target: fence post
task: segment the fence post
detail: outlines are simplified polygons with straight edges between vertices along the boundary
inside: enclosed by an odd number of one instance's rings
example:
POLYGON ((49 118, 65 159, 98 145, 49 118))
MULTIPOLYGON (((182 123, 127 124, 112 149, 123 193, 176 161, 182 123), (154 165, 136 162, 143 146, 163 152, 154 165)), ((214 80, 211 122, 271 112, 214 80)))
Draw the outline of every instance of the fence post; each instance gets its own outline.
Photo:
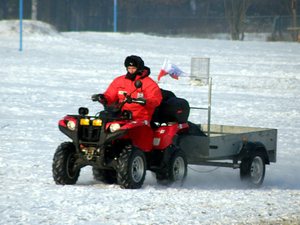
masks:
POLYGON ((23 42, 22 38, 23 39, 22 35, 23 37, 23 0, 19 0, 19 15, 20 25, 19 23, 20 27, 20 40, 19 51, 22 51, 23 49, 22 43, 23 42))
POLYGON ((118 20, 117 15, 117 0, 114 0, 114 32, 117 32, 117 18, 118 20))

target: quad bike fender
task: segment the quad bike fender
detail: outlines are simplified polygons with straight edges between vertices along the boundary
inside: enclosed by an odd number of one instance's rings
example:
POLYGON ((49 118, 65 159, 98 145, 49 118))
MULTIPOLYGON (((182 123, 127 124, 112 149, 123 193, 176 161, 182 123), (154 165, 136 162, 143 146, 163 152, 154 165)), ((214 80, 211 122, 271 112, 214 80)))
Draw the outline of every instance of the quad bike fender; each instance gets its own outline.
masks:
POLYGON ((116 123, 120 124, 120 129, 108 135, 113 135, 114 137, 118 137, 123 139, 127 139, 131 140, 132 144, 143 151, 148 152, 152 150, 153 144, 153 132, 148 122, 148 121, 143 120, 140 120, 136 121, 126 121, 114 122, 108 123, 106 129, 109 129, 109 126, 116 123))
POLYGON ((129 129, 127 135, 123 137, 125 137, 131 140, 133 145, 142 150, 143 151, 148 152, 152 150, 153 146, 153 131, 150 126, 146 125, 145 125, 143 126, 134 127, 133 129, 129 129))
POLYGON ((124 137, 127 133, 128 130, 122 130, 124 129, 120 130, 119 130, 112 133, 107 134, 106 138, 106 142, 110 142, 116 139, 124 137))
POLYGON ((78 123, 78 119, 75 117, 67 115, 63 119, 59 120, 58 124, 59 130, 70 138, 70 139, 75 140, 77 135, 78 123), (72 128, 70 125, 68 125, 72 123, 73 124, 72 128))
POLYGON ((144 126, 149 124, 148 121, 144 120, 141 120, 137 121, 118 121, 110 122, 106 124, 106 130, 108 130, 111 125, 118 124, 120 125, 120 130, 127 130, 132 129, 136 127, 139 127, 144 126))
POLYGON ((161 149, 159 150, 165 149, 169 146, 174 143, 176 143, 177 135, 177 134, 187 130, 188 126, 188 124, 186 123, 180 124, 174 123, 172 123, 165 126, 162 126, 156 129, 154 133, 153 144, 154 149, 161 149))

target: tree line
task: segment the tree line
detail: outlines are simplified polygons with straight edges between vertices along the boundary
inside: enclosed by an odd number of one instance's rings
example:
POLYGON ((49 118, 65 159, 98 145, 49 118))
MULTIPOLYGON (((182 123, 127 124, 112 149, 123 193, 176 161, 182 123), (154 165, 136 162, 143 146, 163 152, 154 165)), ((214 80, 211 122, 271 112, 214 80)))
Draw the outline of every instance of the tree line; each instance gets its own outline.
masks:
MULTIPOLYGON (((256 16, 275 16, 279 15, 288 16, 295 14, 294 17, 300 12, 297 6, 297 0, 223 0, 145 0, 141 1, 137 0, 117 0, 118 12, 118 31, 123 32, 130 32, 163 33, 173 34, 184 32, 190 33, 197 32, 230 32, 232 39, 241 39, 247 17, 256 16)), ((23 14, 25 19, 37 19, 51 24, 61 31, 80 31, 84 30, 93 31, 112 31, 113 27, 113 16, 114 0, 24 0, 23 14)), ((19 11, 19 0, 0 0, 0 19, 17 19, 19 11)))

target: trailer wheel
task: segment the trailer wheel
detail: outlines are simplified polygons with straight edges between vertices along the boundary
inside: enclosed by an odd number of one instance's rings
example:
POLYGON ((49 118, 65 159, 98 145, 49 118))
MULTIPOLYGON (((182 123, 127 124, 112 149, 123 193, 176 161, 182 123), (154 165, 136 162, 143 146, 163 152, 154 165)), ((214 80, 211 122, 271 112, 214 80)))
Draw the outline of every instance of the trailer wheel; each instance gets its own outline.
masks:
POLYGON ((187 173, 187 161, 184 152, 179 149, 176 149, 170 159, 165 168, 156 172, 156 178, 158 183, 164 185, 169 185, 173 183, 183 183, 186 177, 187 173))
POLYGON ((68 184, 75 184, 77 181, 80 173, 80 169, 76 169, 75 167, 76 155, 76 150, 74 144, 71 142, 65 142, 61 144, 60 144, 57 149, 54 155, 52 167, 52 171, 54 180, 56 184, 60 184, 63 185, 68 184))
POLYGON ((98 181, 100 181, 107 184, 113 184, 117 182, 116 173, 116 171, 112 170, 108 170, 100 169, 93 167, 92 170, 94 179, 98 181))
POLYGON ((265 159, 264 155, 260 152, 256 152, 254 155, 249 158, 243 159, 240 166, 240 176, 241 180, 246 181, 250 186, 257 187, 261 186, 264 180, 265 174, 265 159))
POLYGON ((146 159, 144 153, 140 150, 136 148, 135 148, 131 145, 127 145, 123 150, 118 159, 118 164, 116 169, 117 173, 117 181, 121 188, 130 189, 136 189, 141 188, 144 182, 146 173, 146 159))

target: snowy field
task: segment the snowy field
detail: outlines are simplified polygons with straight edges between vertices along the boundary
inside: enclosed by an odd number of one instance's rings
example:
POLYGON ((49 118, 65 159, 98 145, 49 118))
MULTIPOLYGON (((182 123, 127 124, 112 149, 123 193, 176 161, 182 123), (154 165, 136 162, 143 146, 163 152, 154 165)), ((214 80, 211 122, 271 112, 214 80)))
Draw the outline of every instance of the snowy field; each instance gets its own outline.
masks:
MULTIPOLYGON (((31 26, 25 23, 23 52, 19 52, 19 35, 7 21, 0 21, 0 148, 0 225, 29 224, 104 224, 208 224, 300 224, 300 60, 300 43, 250 41, 238 42, 234 41, 160 37, 136 34, 81 32, 58 33, 45 25, 31 26), (91 168, 84 168, 77 184, 72 186, 56 186, 52 177, 52 158, 57 146, 68 138, 58 131, 57 121, 66 114, 76 113, 79 106, 87 106, 93 114, 102 109, 100 105, 89 100, 93 93, 103 92, 114 77, 125 73, 123 62, 126 56, 133 54, 140 55, 152 70, 152 78, 156 80, 162 63, 167 58, 185 71, 189 73, 191 57, 210 57, 210 71, 213 78, 212 123, 219 124, 278 128, 278 162, 267 166, 265 181, 260 189, 249 189, 239 180, 239 170, 211 167, 189 166, 188 176, 184 185, 167 187, 158 185, 149 172, 141 190, 125 190, 116 185, 105 185, 92 179, 91 168)), ((186 79, 173 80, 169 77, 163 77, 159 85, 163 88, 173 90, 178 96, 187 98, 192 106, 204 106, 207 102, 206 87, 191 86, 186 79)), ((206 121, 205 114, 192 110, 190 120, 198 123, 206 121)))

